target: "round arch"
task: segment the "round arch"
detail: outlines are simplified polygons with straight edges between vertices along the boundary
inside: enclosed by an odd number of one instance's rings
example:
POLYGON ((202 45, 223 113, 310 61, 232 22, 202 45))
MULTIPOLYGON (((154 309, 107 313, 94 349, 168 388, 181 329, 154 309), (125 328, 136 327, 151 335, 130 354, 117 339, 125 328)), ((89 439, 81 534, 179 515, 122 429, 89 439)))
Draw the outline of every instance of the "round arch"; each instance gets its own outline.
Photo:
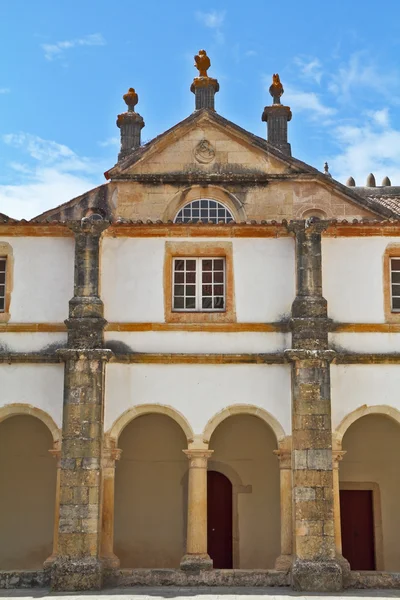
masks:
POLYGON ((157 404, 145 404, 141 405, 135 406, 127 410, 118 417, 108 431, 108 436, 117 442, 124 428, 134 419, 140 416, 150 414, 161 414, 169 417, 175 421, 182 429, 188 441, 188 443, 193 441, 194 435, 192 428, 184 416, 179 412, 170 406, 157 404))
POLYGON ((400 411, 387 405, 378 405, 370 406, 364 405, 359 407, 344 417, 338 426, 335 431, 335 438, 337 443, 341 444, 345 433, 352 424, 359 419, 365 416, 374 414, 386 416, 390 418, 400 425, 400 411))
POLYGON ((179 210, 185 205, 193 200, 206 199, 212 199, 220 202, 226 206, 231 212, 236 222, 246 220, 246 216, 241 202, 229 191, 219 186, 207 185, 208 186, 194 185, 177 192, 168 203, 162 219, 164 221, 174 221, 179 210))
POLYGON ((237 405, 233 405, 224 409, 212 417, 205 426, 203 433, 203 441, 208 444, 212 435, 218 425, 231 416, 242 414, 251 415, 255 416, 262 420, 271 428, 275 435, 277 442, 281 442, 285 437, 285 433, 279 422, 269 413, 265 409, 252 405, 239 404, 237 405))
POLYGON ((16 403, 4 406, 0 408, 0 423, 10 417, 21 415, 30 415, 42 421, 50 431, 53 438, 54 445, 60 443, 61 439, 61 432, 60 430, 50 415, 41 409, 28 404, 16 403))

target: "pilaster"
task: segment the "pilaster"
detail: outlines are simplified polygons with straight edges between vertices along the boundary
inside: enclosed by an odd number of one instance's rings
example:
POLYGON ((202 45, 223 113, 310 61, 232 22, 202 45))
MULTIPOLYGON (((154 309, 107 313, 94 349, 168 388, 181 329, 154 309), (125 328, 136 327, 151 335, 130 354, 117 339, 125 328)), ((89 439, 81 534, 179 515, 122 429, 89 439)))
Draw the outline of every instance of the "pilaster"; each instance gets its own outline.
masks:
POLYGON ((273 451, 279 460, 280 474, 280 499, 281 521, 281 552, 275 563, 275 569, 281 571, 288 571, 292 565, 293 557, 293 528, 292 505, 292 480, 291 457, 291 449, 284 448, 273 451))
POLYGON ((52 566, 51 577, 52 589, 62 591, 100 589, 102 582, 102 564, 100 558, 102 492, 101 479, 101 466, 103 429, 105 365, 113 353, 103 347, 103 331, 105 323, 103 316, 103 305, 99 297, 99 248, 101 232, 107 227, 108 223, 91 218, 69 224, 75 235, 75 262, 74 295, 70 302, 69 317, 66 322, 68 333, 68 347, 58 351, 59 358, 65 362, 64 379, 64 392, 60 484, 59 519, 57 557, 52 566))
POLYGON ((295 589, 303 591, 339 591, 342 586, 342 569, 336 558, 334 523, 334 496, 333 492, 330 363, 336 353, 328 348, 328 331, 327 304, 322 295, 321 233, 325 227, 324 222, 309 220, 289 223, 289 230, 295 234, 296 246, 296 297, 293 303, 291 324, 292 338, 292 349, 285 352, 286 357, 292 364, 292 444, 293 508, 295 527, 295 558, 292 568, 292 584, 295 589))
POLYGON ((103 488, 102 523, 101 548, 101 559, 105 568, 118 568, 120 564, 119 558, 114 553, 114 511, 115 489, 115 471, 116 461, 120 459, 122 450, 112 447, 108 447, 103 450, 102 468, 103 488))

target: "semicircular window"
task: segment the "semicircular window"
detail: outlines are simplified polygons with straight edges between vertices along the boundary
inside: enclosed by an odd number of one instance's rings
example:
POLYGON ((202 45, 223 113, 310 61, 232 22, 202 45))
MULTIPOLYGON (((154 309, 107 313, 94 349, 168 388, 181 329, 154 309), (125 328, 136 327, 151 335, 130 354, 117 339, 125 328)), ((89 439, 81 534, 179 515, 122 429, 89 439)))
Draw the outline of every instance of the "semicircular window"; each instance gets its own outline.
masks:
POLYGON ((222 204, 216 200, 208 199, 198 199, 190 202, 181 208, 175 219, 175 223, 187 223, 191 221, 197 222, 200 221, 204 223, 212 222, 213 223, 220 223, 218 222, 228 223, 234 220, 232 213, 222 204))

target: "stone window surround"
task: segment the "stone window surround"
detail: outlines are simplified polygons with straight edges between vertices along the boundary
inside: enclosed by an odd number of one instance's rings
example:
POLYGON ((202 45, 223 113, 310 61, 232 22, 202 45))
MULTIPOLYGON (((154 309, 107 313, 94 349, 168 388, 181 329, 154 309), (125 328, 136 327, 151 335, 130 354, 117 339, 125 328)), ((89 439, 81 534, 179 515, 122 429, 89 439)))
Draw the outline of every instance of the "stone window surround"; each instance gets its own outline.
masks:
POLYGON ((400 243, 391 243, 386 248, 383 257, 383 287, 384 305, 385 321, 391 323, 400 323, 400 312, 393 312, 391 305, 391 258, 400 258, 400 243))
POLYGON ((165 322, 197 323, 218 322, 228 323, 236 322, 235 297, 234 292, 233 257, 232 242, 221 242, 217 241, 209 242, 172 242, 166 241, 165 246, 164 273, 164 304, 165 322), (225 303, 226 307, 225 311, 211 312, 173 312, 172 307, 173 263, 173 259, 179 257, 183 257, 187 258, 192 256, 193 258, 208 257, 221 257, 225 258, 225 303))
POLYGON ((233 217, 236 222, 246 221, 247 218, 241 202, 230 192, 219 186, 208 185, 204 186, 198 184, 179 190, 168 203, 162 218, 163 222, 174 221, 179 211, 191 201, 205 199, 211 199, 221 203, 230 211, 233 217))
POLYGON ((340 481, 339 486, 340 490, 363 490, 372 491, 373 505, 374 540, 376 571, 384 571, 383 535, 381 499, 379 484, 375 482, 364 482, 344 481, 340 481))
POLYGON ((3 312, 0 312, 0 322, 9 322, 11 315, 10 311, 11 297, 13 285, 14 262, 13 251, 12 246, 7 242, 2 241, 0 244, 0 257, 6 258, 6 268, 5 291, 5 307, 3 312))

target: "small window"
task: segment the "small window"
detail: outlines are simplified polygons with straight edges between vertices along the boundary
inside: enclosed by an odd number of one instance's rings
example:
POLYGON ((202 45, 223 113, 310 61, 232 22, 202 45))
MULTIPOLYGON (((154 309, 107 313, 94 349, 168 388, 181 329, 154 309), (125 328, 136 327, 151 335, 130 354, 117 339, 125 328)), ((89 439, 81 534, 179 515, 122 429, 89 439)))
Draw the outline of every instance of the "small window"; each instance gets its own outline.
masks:
POLYGON ((199 258, 191 257, 177 257, 173 259, 173 274, 172 307, 172 311, 197 312, 218 312, 225 311, 225 258, 221 257, 204 257, 199 258))
POLYGON ((233 216, 229 210, 221 203, 211 199, 198 199, 200 200, 195 200, 185 205, 178 213, 175 219, 175 223, 187 223, 191 221, 207 223, 211 222, 216 224, 220 222, 228 223, 234 220, 233 216))
POLYGON ((391 257, 390 262, 390 276, 391 298, 391 308, 392 312, 400 312, 400 256, 398 257, 391 257))
POLYGON ((7 261, 7 257, 0 256, 0 312, 3 313, 5 312, 6 298, 6 277, 7 261))

